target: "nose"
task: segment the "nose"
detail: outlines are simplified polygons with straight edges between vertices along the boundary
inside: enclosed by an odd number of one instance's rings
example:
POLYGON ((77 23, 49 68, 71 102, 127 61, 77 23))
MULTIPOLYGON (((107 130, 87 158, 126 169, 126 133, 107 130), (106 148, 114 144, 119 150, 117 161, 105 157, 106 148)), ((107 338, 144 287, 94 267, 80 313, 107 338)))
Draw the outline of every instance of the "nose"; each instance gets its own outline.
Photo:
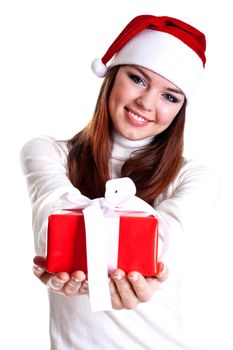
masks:
POLYGON ((137 97, 136 100, 137 105, 141 107, 140 108, 146 111, 148 111, 150 112, 155 110, 156 104, 156 95, 154 91, 150 90, 146 90, 142 92, 141 91, 140 96, 137 97))

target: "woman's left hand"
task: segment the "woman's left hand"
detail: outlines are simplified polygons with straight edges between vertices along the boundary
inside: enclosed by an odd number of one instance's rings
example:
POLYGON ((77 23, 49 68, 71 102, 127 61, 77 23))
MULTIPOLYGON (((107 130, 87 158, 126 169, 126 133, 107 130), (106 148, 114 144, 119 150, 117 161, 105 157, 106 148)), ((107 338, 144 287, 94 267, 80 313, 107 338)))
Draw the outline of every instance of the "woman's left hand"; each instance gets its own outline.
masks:
POLYGON ((154 277, 143 277, 140 273, 135 271, 131 272, 127 275, 122 270, 118 269, 114 271, 111 275, 110 284, 110 289, 111 295, 112 305, 114 309, 134 309, 138 304, 142 302, 146 302, 150 300, 154 293, 159 287, 161 282, 165 281, 168 276, 168 269, 164 264, 160 262, 158 268, 158 274, 154 277))

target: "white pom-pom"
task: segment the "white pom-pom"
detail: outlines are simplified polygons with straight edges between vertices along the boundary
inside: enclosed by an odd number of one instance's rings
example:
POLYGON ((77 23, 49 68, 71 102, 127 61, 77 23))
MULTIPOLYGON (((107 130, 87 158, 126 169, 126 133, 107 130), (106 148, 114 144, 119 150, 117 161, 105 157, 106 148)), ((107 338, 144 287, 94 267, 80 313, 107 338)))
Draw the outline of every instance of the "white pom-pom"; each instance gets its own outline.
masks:
POLYGON ((105 76, 107 72, 107 68, 106 65, 104 65, 102 61, 100 60, 102 59, 97 58, 95 59, 94 59, 91 65, 92 70, 96 76, 100 77, 104 77, 105 76))

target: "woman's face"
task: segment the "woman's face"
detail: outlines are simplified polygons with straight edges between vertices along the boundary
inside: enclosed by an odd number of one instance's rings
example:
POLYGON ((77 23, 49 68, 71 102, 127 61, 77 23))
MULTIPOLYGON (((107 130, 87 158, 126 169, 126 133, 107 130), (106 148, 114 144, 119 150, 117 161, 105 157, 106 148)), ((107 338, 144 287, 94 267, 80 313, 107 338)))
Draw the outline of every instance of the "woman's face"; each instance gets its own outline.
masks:
POLYGON ((113 123, 114 129, 124 137, 131 140, 137 140, 156 135, 164 131, 171 123, 183 105, 185 98, 181 90, 176 86, 161 76, 147 69, 137 66, 128 65, 126 66, 121 66, 115 78, 114 84, 109 99, 109 111, 113 123))

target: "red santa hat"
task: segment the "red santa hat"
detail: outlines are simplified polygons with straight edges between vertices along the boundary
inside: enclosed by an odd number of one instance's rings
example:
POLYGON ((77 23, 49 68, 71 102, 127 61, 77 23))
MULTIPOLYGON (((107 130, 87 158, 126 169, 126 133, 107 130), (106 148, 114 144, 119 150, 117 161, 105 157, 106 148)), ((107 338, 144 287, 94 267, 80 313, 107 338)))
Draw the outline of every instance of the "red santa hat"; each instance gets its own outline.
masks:
POLYGON ((188 100, 203 70, 206 60, 205 54, 206 46, 206 42, 204 34, 192 26, 180 20, 171 17, 163 16, 142 15, 134 18, 123 30, 115 40, 101 59, 95 59, 92 63, 92 69, 97 76, 104 77, 109 69, 117 65, 122 65, 127 64, 138 65, 151 70, 167 79, 183 91, 188 100))

